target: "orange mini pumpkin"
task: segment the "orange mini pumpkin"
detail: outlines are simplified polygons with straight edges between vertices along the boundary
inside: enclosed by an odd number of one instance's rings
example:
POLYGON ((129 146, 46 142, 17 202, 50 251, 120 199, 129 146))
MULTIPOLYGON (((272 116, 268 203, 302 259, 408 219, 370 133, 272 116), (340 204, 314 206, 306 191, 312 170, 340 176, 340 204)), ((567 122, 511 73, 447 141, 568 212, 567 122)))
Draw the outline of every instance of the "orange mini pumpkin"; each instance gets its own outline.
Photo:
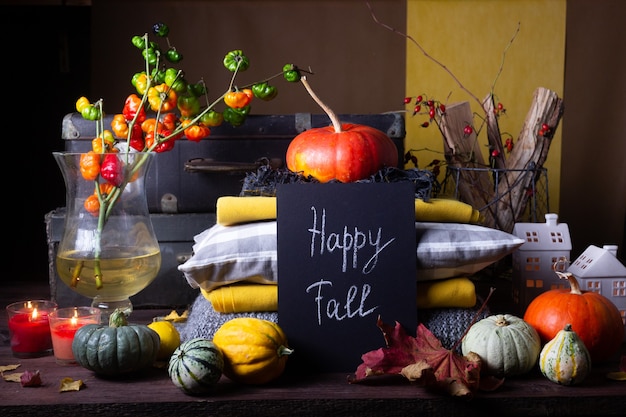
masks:
POLYGON ((396 167, 398 163, 398 151, 396 145, 384 132, 369 126, 358 124, 341 123, 335 113, 319 99, 303 76, 301 81, 310 95, 330 117, 333 126, 314 128, 305 131, 296 136, 289 144, 286 155, 286 164, 288 169, 314 178, 323 183, 335 179, 344 183, 353 182, 369 177, 384 167, 396 167))
POLYGON ((528 305, 523 319, 536 329, 544 344, 553 339, 567 324, 571 324, 571 328, 576 332, 589 351, 593 362, 602 362, 610 359, 620 349, 624 336, 624 325, 619 310, 609 299, 598 293, 593 292, 581 291, 577 280, 571 273, 555 271, 560 278, 567 279, 572 289, 553 289, 539 295, 528 305))
POLYGON ((387 166, 398 166, 398 154, 397 147, 389 137, 383 132, 370 126, 345 123, 338 130, 335 125, 318 128, 313 128, 301 133, 293 139, 288 148, 286 156, 286 164, 291 171, 300 172, 305 176, 309 175, 323 183, 336 179, 344 183, 357 181, 366 178, 387 166))

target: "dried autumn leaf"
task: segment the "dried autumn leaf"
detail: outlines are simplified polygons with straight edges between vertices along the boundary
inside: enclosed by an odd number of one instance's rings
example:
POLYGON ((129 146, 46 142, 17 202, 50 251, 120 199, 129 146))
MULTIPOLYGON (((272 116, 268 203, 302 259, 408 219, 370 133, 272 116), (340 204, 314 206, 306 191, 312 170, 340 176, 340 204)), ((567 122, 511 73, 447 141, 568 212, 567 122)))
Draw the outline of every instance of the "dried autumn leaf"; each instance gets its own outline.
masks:
POLYGON ((350 382, 357 382, 367 377, 378 375, 400 374, 403 368, 416 362, 412 352, 417 349, 417 344, 415 339, 408 336, 398 321, 395 327, 389 326, 383 323, 379 317, 377 321, 377 326, 382 330, 387 348, 383 348, 365 353, 362 357, 363 363, 356 369, 355 378, 350 382))
POLYGON ((20 382, 23 387, 38 387, 42 385, 41 375, 39 369, 33 372, 27 370, 27 371, 23 372, 20 378, 20 382))
POLYGON ((176 323, 186 322, 187 319, 189 314, 188 310, 185 310, 180 316, 176 310, 172 310, 168 315, 163 317, 162 320, 169 321, 176 323))
POLYGON ((60 382, 60 387, 59 392, 76 391, 78 391, 85 386, 84 382, 81 380, 73 380, 72 378, 66 377, 67 378, 63 378, 60 382))
POLYGON ((21 377, 23 373, 13 373, 9 374, 3 375, 3 379, 8 382, 21 382, 21 377))
MULTIPOLYGON (((453 350, 449 350, 444 348, 441 343, 424 325, 420 324, 417 330, 418 352, 415 353, 415 357, 419 360, 424 360, 435 369, 435 376, 438 381, 445 381, 449 378, 459 383, 463 384, 472 392, 478 389, 480 381, 481 358, 476 354, 471 352, 466 356, 462 356, 453 350)), ((454 391, 459 392, 456 388, 454 391)))
POLYGON ((607 378, 618 381, 626 381, 626 372, 619 371, 617 372, 610 372, 607 374, 607 378))
POLYGON ((626 381, 626 355, 622 355, 620 358, 620 362, 618 367, 619 371, 611 372, 607 373, 607 378, 618 381, 626 381))
POLYGON ((481 363, 480 356, 473 354, 464 357, 452 350, 445 349, 437 338, 422 324, 418 325, 416 338, 408 335, 400 323, 396 322, 394 326, 386 325, 379 317, 376 324, 382 331, 387 347, 365 353, 362 357, 363 363, 358 366, 354 378, 349 382, 356 383, 374 375, 388 375, 399 374, 409 378, 413 382, 418 382, 425 386, 430 386, 442 389, 455 396, 470 396, 479 388, 481 363), (432 368, 432 372, 424 372, 428 368, 432 368))
POLYGON ((16 369, 22 365, 20 364, 12 364, 10 365, 0 365, 0 373, 3 373, 7 371, 11 371, 16 369))
POLYGON ((411 364, 402 369, 401 374, 403 376, 412 382, 418 382, 424 386, 434 384, 436 380, 433 368, 424 361, 412 364, 411 364))
POLYGON ((452 396, 457 397, 461 397, 472 398, 474 393, 468 388, 468 386, 461 381, 451 378, 446 378, 443 380, 437 382, 438 387, 452 396))

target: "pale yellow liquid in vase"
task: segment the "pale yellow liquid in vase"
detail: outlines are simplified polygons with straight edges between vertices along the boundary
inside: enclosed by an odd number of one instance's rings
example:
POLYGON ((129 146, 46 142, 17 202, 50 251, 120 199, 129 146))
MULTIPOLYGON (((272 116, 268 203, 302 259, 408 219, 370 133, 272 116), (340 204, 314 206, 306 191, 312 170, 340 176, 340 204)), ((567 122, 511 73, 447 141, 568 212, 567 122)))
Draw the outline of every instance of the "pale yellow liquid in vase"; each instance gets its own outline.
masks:
POLYGON ((83 258, 79 252, 58 253, 56 258, 57 270, 60 279, 78 293, 90 298, 98 297, 102 299, 111 301, 122 300, 136 294, 145 288, 157 277, 161 264, 161 255, 158 249, 154 251, 140 256, 124 256, 124 250, 106 251, 101 255, 100 266, 102 277, 102 285, 100 289, 96 288, 94 273, 94 260, 83 258), (79 279, 72 285, 73 275, 77 266, 80 270, 79 279))

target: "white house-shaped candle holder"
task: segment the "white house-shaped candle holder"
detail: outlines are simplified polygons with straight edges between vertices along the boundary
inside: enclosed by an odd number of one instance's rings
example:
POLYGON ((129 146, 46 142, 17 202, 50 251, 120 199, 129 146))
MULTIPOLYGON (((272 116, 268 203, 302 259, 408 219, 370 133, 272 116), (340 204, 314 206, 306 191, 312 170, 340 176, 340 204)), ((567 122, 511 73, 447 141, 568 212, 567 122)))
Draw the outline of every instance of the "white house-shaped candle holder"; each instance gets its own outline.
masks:
POLYGON ((593 245, 591 245, 568 267, 567 271, 573 274, 579 282, 581 290, 586 291, 593 291, 599 293, 612 301, 620 312, 622 319, 626 328, 626 267, 621 263, 617 257, 618 246, 614 245, 605 245, 601 248, 593 245))
POLYGON ((558 214, 548 213, 545 215, 546 223, 515 223, 512 234, 526 241, 512 253, 512 298, 518 314, 523 315, 527 307, 534 298, 546 291, 558 288, 567 288, 568 285, 555 274, 553 268, 557 261, 569 260, 572 247, 568 224, 558 222, 558 214))

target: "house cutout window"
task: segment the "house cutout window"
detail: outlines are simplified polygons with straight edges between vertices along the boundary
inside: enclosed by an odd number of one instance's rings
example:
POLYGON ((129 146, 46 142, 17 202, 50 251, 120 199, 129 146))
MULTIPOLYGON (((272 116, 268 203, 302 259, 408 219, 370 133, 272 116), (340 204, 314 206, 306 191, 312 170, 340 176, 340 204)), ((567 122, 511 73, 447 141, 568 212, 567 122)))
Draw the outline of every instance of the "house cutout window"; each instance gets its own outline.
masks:
POLYGON ((562 233, 558 232, 551 232, 550 234, 552 242, 555 243, 563 243, 564 241, 564 239, 562 233))
POLYGON ((534 271, 538 271, 540 270, 541 260, 539 257, 527 257, 526 260, 525 271, 531 272, 534 271))
POLYGON ((613 282, 612 295, 615 297, 626 297, 626 280, 615 280, 613 282))
POLYGON ((536 231, 530 231, 526 232, 526 238, 527 242, 537 242, 539 241, 538 234, 536 231))
POLYGON ((594 261, 595 260, 591 257, 587 256, 583 254, 573 263, 582 270, 587 269, 594 261))
POLYGON ((601 293, 602 284, 600 280, 596 280, 590 279, 586 281, 585 289, 588 291, 596 292, 597 293, 601 293))
POLYGON ((526 282, 526 287, 529 288, 543 288, 544 285, 543 280, 539 279, 527 279, 526 282))

